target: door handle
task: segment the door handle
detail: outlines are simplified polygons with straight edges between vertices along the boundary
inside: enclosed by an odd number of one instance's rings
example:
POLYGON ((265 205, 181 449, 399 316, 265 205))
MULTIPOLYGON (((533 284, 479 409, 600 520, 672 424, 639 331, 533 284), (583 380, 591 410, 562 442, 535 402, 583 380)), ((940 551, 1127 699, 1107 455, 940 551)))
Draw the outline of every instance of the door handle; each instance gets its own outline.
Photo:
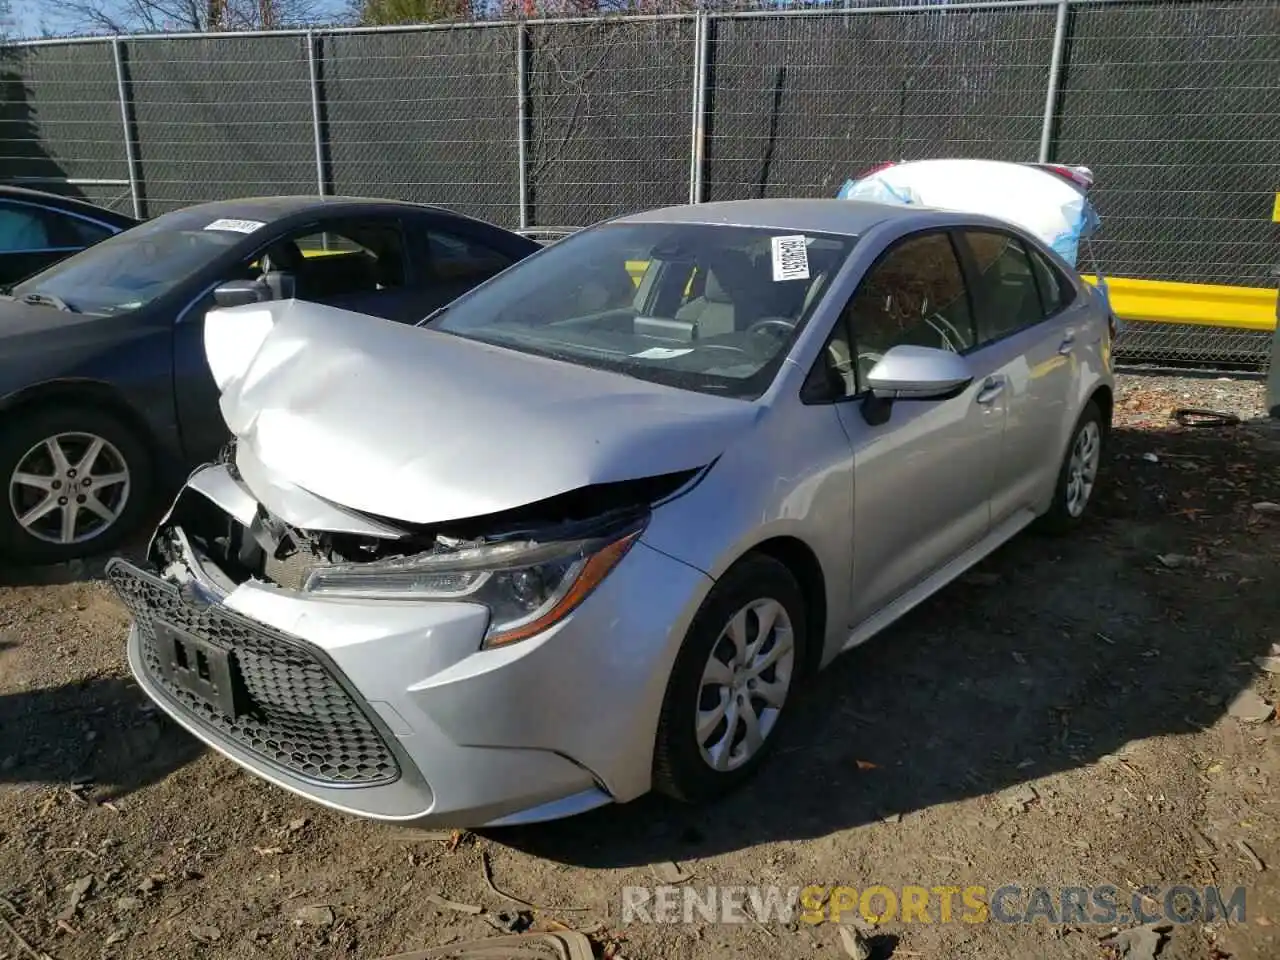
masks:
POLYGON ((1065 336, 1058 349, 1058 354, 1065 355, 1071 353, 1075 343, 1075 338, 1074 333, 1069 332, 1065 336))
POLYGON ((986 379, 976 397, 976 401, 981 404, 989 404, 995 400, 1003 391, 1005 385, 1003 380, 995 377, 986 379))

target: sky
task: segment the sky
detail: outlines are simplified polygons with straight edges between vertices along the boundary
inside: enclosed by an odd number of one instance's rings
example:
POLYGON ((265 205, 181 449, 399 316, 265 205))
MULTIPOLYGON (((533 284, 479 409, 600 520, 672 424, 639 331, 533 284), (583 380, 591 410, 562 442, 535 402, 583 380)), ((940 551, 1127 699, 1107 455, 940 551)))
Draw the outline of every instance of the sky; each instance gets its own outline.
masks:
POLYGON ((11 0, 11 18, 14 22, 14 32, 18 37, 31 36, 39 32, 39 17, 37 13, 37 7, 40 0, 11 0))
POLYGON ((9 0, 11 21, 13 21, 13 32, 18 38, 40 36, 43 27, 54 31, 60 26, 54 18, 50 17, 47 11, 42 15, 42 9, 47 7, 47 0, 9 0))
MULTIPOLYGON (((48 4, 47 0, 9 0, 11 9, 10 16, 14 36, 19 38, 39 36, 44 28, 59 33, 69 32, 70 26, 49 15, 47 10, 48 4)), ((328 0, 328 4, 336 11, 343 6, 342 0, 328 0)))

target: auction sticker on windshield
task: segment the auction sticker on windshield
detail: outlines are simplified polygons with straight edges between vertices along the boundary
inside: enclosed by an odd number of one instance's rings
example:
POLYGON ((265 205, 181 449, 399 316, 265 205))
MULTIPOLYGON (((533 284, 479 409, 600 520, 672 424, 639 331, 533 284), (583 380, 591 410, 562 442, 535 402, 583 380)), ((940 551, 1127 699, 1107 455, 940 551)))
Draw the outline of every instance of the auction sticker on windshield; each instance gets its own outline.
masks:
POLYGON ((791 236, 776 236, 772 238, 772 278, 774 282, 810 278, 807 254, 807 238, 801 234, 791 236))
POLYGON ((672 359, 693 352, 693 348, 675 348, 653 347, 637 353, 631 354, 632 358, 643 359, 672 359))
POLYGON ((247 234, 252 233, 264 226, 263 222, 239 219, 218 219, 205 226, 204 230, 221 230, 247 234))

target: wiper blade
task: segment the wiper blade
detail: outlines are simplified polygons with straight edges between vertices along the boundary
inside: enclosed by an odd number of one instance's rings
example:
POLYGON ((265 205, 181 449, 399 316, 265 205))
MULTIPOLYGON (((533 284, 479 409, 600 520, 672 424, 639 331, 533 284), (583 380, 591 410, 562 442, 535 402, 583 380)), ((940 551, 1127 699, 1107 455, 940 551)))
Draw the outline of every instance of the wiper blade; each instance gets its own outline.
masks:
POLYGON ((22 302, 31 305, 50 306, 65 312, 80 312, 56 295, 38 292, 32 292, 22 296, 22 302))
POLYGON ((413 325, 416 327, 423 327, 442 316, 449 308, 450 304, 445 304, 433 311, 413 325))

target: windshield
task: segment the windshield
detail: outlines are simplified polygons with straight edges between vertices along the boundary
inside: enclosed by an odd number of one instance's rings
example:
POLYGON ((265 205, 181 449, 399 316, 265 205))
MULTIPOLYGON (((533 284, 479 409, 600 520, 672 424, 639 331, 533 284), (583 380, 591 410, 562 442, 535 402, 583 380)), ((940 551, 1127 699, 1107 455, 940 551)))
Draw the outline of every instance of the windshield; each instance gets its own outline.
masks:
POLYGON ((137 309, 156 299, 206 266, 244 238, 244 234, 231 231, 199 229, 180 229, 157 220, 126 231, 92 246, 14 286, 8 293, 15 298, 50 299, 78 312, 91 313, 119 313, 137 309))
POLYGON ((797 332, 855 243, 857 238, 801 234, 797 231, 702 224, 622 223, 601 226, 570 236, 453 303, 428 321, 429 328, 513 349, 620 372, 692 390, 750 399, 761 395, 775 376, 797 332))

